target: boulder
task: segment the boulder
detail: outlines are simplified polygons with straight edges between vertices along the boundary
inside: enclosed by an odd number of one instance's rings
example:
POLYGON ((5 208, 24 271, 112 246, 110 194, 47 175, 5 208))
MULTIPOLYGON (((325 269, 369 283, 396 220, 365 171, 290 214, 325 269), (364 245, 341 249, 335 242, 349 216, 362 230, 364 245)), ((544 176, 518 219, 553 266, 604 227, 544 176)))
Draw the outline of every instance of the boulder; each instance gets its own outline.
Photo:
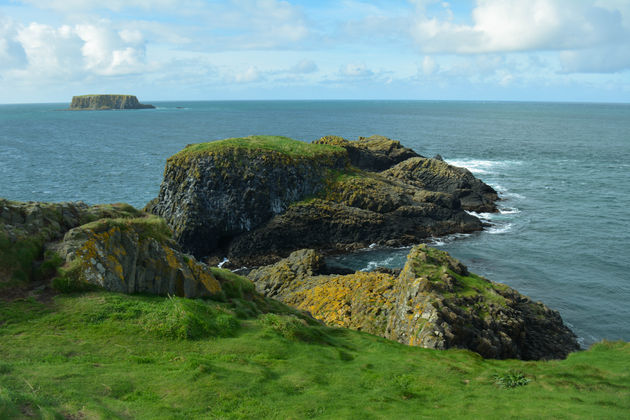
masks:
POLYGON ((405 344, 436 349, 459 348, 472 350, 487 358, 515 358, 530 360, 564 358, 570 352, 579 349, 575 336, 563 323, 559 314, 539 302, 534 302, 507 286, 493 282, 469 272, 465 266, 445 252, 419 244, 411 250, 403 269, 398 276, 387 272, 358 272, 348 275, 321 275, 321 257, 314 250, 304 250, 293 253, 286 260, 251 271, 249 276, 259 292, 305 311, 329 325, 355 329, 382 336, 405 344))

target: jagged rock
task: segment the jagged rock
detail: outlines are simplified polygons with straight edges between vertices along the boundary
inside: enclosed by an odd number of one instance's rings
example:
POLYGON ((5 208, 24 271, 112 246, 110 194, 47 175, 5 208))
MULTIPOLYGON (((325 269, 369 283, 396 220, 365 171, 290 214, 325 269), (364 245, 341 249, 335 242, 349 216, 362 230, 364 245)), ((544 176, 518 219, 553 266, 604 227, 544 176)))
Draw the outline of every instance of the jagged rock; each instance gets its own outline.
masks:
POLYGON ((384 176, 400 180, 422 189, 443 192, 451 194, 460 200, 463 209, 481 212, 493 212, 497 211, 495 203, 498 199, 498 194, 493 188, 476 178, 467 169, 453 166, 439 159, 429 159, 421 157, 416 157, 404 161, 383 172, 384 176))
POLYGON ((352 165, 360 169, 371 171, 382 171, 391 167, 407 159, 420 156, 411 149, 403 147, 398 141, 377 135, 369 137, 359 137, 357 141, 350 141, 338 136, 325 136, 313 142, 316 144, 326 144, 340 146, 346 149, 352 165))
POLYGON ((282 137, 252 136, 246 138, 225 140, 189 146, 168 160, 158 198, 150 202, 145 209, 166 219, 183 249, 200 257, 227 254, 232 266, 265 264, 288 255, 291 251, 305 247, 341 251, 366 246, 372 243, 387 245, 407 245, 420 242, 425 237, 480 230, 484 227, 479 219, 466 213, 461 207, 459 197, 449 191, 465 196, 459 178, 453 178, 454 186, 445 181, 422 188, 417 176, 408 180, 395 177, 403 170, 399 166, 410 160, 422 158, 396 141, 379 136, 365 137, 353 143, 339 137, 327 136, 311 145, 282 137), (384 173, 372 172, 383 168, 391 168, 384 173), (370 172, 357 168, 370 166, 370 172))
POLYGON ((146 104, 141 104, 138 100, 136 96, 130 95, 120 95, 101 94, 97 95, 93 95, 73 96, 69 110, 118 110, 141 109, 151 109, 156 108, 152 105, 146 104))
POLYGON ((563 324, 559 314, 538 302, 533 302, 513 289, 468 272, 465 266, 445 252, 421 245, 413 248, 409 254, 405 266, 398 276, 381 272, 359 272, 349 275, 319 275, 321 257, 314 251, 300 251, 274 265, 253 270, 249 275, 258 291, 300 309, 308 311, 316 318, 330 325, 350 328, 376 334, 405 344, 437 349, 466 348, 490 358, 518 358, 528 360, 563 358, 570 352, 579 348, 574 334, 563 324))

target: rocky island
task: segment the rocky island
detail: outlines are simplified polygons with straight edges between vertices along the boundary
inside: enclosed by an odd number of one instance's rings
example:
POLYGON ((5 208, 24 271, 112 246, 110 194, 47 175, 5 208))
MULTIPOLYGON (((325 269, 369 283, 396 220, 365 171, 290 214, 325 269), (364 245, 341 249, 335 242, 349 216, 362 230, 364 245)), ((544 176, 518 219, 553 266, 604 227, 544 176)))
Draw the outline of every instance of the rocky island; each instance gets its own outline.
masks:
POLYGON ((330 252, 342 252, 377 244, 387 246, 413 245, 434 236, 483 230, 483 222, 466 211, 496 211, 497 192, 477 179, 466 169, 454 167, 439 159, 426 158, 388 138, 377 136, 350 141, 336 136, 326 136, 310 144, 284 137, 251 136, 191 145, 168 159, 159 195, 146 206, 146 210, 164 218, 173 230, 177 242, 187 251, 200 258, 210 256, 227 257, 233 266, 256 266, 275 262, 300 248, 314 248, 330 252))
POLYGON ((69 110, 118 110, 141 109, 154 109, 154 105, 145 104, 141 104, 138 100, 136 96, 130 95, 98 94, 93 95, 73 96, 69 110))

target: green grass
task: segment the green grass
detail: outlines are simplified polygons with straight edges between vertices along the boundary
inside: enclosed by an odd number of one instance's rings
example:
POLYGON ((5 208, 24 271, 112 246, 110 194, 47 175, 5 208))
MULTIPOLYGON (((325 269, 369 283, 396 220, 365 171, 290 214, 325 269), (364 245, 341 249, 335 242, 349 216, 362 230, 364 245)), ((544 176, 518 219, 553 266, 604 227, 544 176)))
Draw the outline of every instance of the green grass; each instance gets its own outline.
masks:
POLYGON ((426 418, 627 418, 630 408, 630 343, 603 342, 584 352, 571 354, 567 360, 540 362, 485 360, 472 352, 456 350, 440 351, 409 347, 360 332, 328 328, 300 319, 284 307, 285 314, 270 313, 238 318, 234 311, 243 301, 222 302, 95 293, 57 296, 52 304, 45 305, 32 300, 0 302, 0 418, 130 418, 139 419, 246 418, 409 419, 426 418), (524 386, 505 387, 496 383, 498 377, 524 382, 521 377, 530 381, 524 386))
POLYGON ((193 144, 188 146, 172 157, 180 157, 192 154, 201 154, 217 152, 228 149, 264 150, 275 151, 290 156, 297 156, 312 157, 337 153, 344 153, 344 149, 340 147, 320 144, 311 144, 285 137, 279 136, 258 135, 239 138, 232 138, 204 143, 193 144))
POLYGON ((78 98, 91 97, 123 97, 130 98, 128 97, 133 97, 136 95, 118 94, 87 94, 85 95, 75 95, 73 96, 78 98))
POLYGON ((99 233, 103 232, 115 227, 125 230, 133 229, 139 234, 141 238, 153 238, 160 242, 167 242, 172 240, 172 233, 165 220, 160 217, 152 215, 142 217, 124 218, 104 218, 82 225, 82 229, 89 230, 99 233))

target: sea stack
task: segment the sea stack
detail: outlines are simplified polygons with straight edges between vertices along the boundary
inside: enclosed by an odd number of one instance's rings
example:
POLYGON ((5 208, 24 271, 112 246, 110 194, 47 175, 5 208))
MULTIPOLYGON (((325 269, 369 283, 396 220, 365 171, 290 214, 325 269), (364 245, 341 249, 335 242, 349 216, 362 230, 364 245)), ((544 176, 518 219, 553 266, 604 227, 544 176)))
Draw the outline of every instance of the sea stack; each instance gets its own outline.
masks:
POLYGON ((154 109, 154 105, 145 104, 141 104, 135 95, 130 95, 96 94, 98 95, 90 95, 74 96, 70 106, 70 110, 116 110, 139 109, 154 109))

